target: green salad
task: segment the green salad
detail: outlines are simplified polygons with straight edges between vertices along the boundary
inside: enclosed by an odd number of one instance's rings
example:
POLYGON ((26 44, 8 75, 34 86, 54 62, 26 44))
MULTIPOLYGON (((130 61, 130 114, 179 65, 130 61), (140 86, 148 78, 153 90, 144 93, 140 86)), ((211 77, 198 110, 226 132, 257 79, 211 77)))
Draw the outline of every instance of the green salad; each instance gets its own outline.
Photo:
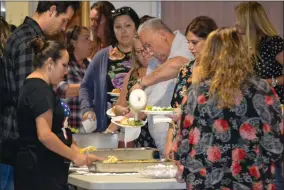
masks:
POLYGON ((131 126, 139 126, 143 125, 143 122, 140 120, 128 120, 128 124, 131 126))
POLYGON ((174 108, 173 108, 169 106, 170 107, 165 107, 151 106, 147 106, 145 110, 148 111, 174 111, 174 108))

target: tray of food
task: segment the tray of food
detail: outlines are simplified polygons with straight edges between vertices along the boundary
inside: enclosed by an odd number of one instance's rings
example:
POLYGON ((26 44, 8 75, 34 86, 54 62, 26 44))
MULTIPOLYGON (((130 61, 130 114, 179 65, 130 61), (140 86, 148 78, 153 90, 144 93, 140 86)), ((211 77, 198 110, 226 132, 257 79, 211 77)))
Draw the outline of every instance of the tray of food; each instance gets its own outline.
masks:
POLYGON ((128 173, 137 172, 137 173, 142 169, 149 166, 154 166, 158 164, 169 165, 175 165, 175 163, 171 160, 163 159, 159 159, 131 160, 130 159, 126 160, 120 160, 113 156, 109 156, 107 160, 101 161, 97 161, 92 164, 88 167, 89 171, 93 172, 102 173, 128 173))
POLYGON ((143 160, 148 159, 152 159, 158 157, 159 155, 158 149, 146 147, 142 147, 144 148, 115 148, 117 149, 109 148, 100 148, 87 151, 88 153, 93 154, 94 154, 99 157, 106 159, 109 157, 107 156, 115 156, 117 159, 122 160, 127 160, 125 159, 134 160, 139 160, 139 159, 143 160))

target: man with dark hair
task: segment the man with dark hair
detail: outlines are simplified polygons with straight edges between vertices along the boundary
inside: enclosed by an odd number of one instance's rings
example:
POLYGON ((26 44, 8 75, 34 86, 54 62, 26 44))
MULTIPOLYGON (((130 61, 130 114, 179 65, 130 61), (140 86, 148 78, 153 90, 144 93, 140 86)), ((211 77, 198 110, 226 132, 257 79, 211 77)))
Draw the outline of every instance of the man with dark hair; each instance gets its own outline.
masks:
POLYGON ((11 165, 15 164, 13 162, 16 151, 16 141, 18 137, 16 109, 17 109, 20 88, 21 88, 25 79, 33 70, 32 64, 33 60, 33 53, 32 48, 28 45, 30 40, 36 37, 45 37, 54 35, 66 29, 67 24, 71 19, 74 13, 80 6, 80 2, 70 1, 39 1, 37 9, 32 17, 26 17, 24 21, 11 35, 6 44, 4 51, 3 62, 0 67, 2 67, 3 75, 1 75, 0 82, 2 83, 0 91, 3 91, 4 97, 1 99, 3 107, 3 113, 0 119, 0 154, 1 163, 5 163, 11 165))

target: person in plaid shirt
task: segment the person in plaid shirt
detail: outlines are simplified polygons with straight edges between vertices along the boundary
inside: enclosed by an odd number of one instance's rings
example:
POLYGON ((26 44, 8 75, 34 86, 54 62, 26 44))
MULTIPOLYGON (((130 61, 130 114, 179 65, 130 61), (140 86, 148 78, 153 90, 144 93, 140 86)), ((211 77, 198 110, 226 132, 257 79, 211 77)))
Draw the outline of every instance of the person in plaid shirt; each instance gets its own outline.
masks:
POLYGON ((80 84, 84 76, 86 70, 89 64, 87 57, 92 51, 92 43, 90 39, 90 33, 88 28, 81 26, 73 26, 67 30, 66 35, 66 41, 67 47, 70 57, 69 64, 68 73, 65 80, 59 83, 57 90, 58 96, 62 98, 66 98, 66 102, 70 109, 71 114, 68 118, 68 123, 70 127, 76 128, 80 128, 81 124, 82 118, 80 110, 79 93, 80 84))
POLYGON ((31 47, 27 43, 35 37, 45 37, 54 35, 65 30, 67 25, 74 13, 80 6, 80 2, 58 1, 39 1, 37 9, 35 13, 32 17, 26 17, 22 25, 19 26, 12 34, 8 40, 4 50, 4 63, 1 65, 3 73, 2 77, 0 80, 2 83, 0 91, 2 91, 5 96, 1 99, 4 111, 0 119, 0 146, 2 146, 2 152, 1 154, 2 158, 1 162, 11 164, 12 166, 15 155, 16 145, 16 140, 19 136, 17 128, 16 116, 16 112, 19 96, 19 92, 26 78, 33 70, 32 63, 34 54, 31 47))

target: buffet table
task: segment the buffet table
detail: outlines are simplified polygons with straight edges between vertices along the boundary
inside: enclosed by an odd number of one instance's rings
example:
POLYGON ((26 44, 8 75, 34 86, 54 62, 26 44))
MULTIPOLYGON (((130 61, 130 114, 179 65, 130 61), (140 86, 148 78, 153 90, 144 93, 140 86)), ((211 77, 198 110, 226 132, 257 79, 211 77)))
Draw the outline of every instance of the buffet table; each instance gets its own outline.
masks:
POLYGON ((82 175, 74 173, 71 173, 68 178, 68 183, 74 186, 78 187, 78 189, 83 190, 87 189, 90 190, 137 190, 174 190, 178 190, 185 189, 185 184, 178 183, 175 179, 150 179, 141 177, 139 174, 121 175, 86 175, 82 175))

